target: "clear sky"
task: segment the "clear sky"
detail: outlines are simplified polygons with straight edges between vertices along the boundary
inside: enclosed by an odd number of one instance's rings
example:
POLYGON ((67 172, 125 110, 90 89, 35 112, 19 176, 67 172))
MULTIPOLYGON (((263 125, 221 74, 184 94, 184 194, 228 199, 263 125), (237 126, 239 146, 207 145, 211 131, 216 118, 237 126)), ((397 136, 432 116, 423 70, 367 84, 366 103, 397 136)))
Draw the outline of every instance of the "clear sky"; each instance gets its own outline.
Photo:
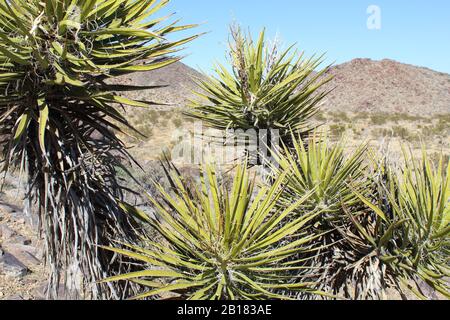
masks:
POLYGON ((426 67, 443 72, 450 73, 450 0, 444 0, 280 0, 172 0, 166 11, 174 12, 187 23, 205 23, 196 31, 208 33, 188 46, 185 52, 189 56, 183 61, 191 66, 209 72, 213 61, 224 61, 229 24, 234 21, 256 33, 265 26, 269 36, 274 38, 277 33, 285 45, 297 43, 299 48, 310 55, 316 53, 326 53, 329 62, 341 63, 356 58, 369 58, 378 60, 388 58, 402 62, 426 67), (381 29, 368 29, 367 22, 371 15, 366 12, 370 5, 378 5, 381 15, 381 29))

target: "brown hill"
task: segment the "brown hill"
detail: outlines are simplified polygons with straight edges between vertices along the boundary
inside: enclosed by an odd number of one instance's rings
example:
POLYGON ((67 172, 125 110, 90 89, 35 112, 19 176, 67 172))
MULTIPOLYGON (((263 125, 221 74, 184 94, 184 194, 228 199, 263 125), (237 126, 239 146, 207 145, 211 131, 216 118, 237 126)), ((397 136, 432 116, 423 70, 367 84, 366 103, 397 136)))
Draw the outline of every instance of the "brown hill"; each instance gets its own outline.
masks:
MULTIPOLYGON (((325 125, 337 137, 345 133, 354 145, 369 140, 377 146, 387 140, 411 143, 420 151, 422 141, 426 141, 427 148, 433 152, 445 150, 448 155, 450 148, 450 75, 389 60, 377 61, 366 59, 358 59, 333 67, 329 72, 335 76, 334 80, 328 84, 325 89, 335 88, 323 103, 322 112, 316 115, 315 123, 325 125)), ((167 85, 167 87, 156 90, 143 90, 131 93, 134 98, 171 104, 148 109, 126 108, 128 117, 135 128, 148 138, 134 139, 125 136, 121 137, 131 146, 133 155, 142 163, 151 162, 158 158, 163 150, 174 146, 187 134, 185 130, 192 131, 195 125, 179 111, 186 108, 187 100, 196 97, 191 93, 196 86, 190 77, 203 77, 199 72, 181 63, 177 63, 160 70, 122 77, 114 81, 137 85, 167 85)))
POLYGON ((122 76, 113 80, 117 83, 144 86, 164 86, 163 88, 148 90, 143 90, 135 92, 127 93, 126 97, 129 97, 140 100, 152 101, 160 103, 168 104, 171 106, 163 106, 162 109, 177 107, 183 107, 189 98, 193 98, 192 90, 195 88, 195 84, 192 79, 195 77, 201 77, 201 74, 195 70, 180 62, 178 62, 161 69, 149 72, 138 73, 122 76))
POLYGON ((426 116, 430 116, 438 114, 450 113, 450 75, 425 68, 404 64, 391 60, 374 61, 369 59, 356 59, 349 62, 333 67, 330 72, 335 78, 327 85, 327 89, 336 88, 329 95, 324 104, 327 110, 332 111, 383 113, 397 113, 426 116))
MULTIPOLYGON (((425 68, 404 64, 391 60, 374 61, 369 59, 356 59, 349 62, 333 67, 330 72, 335 78, 327 85, 326 89, 336 88, 329 95, 324 103, 325 110, 335 112, 397 113, 426 116, 450 113, 450 75, 425 68)), ((186 103, 187 98, 193 98, 191 91, 196 87, 190 78, 202 76, 197 71, 181 63, 177 63, 160 70, 123 77, 118 80, 123 83, 132 83, 136 85, 168 85, 164 88, 137 92, 132 96, 144 100, 151 100, 171 104, 178 107, 183 107, 186 103)))

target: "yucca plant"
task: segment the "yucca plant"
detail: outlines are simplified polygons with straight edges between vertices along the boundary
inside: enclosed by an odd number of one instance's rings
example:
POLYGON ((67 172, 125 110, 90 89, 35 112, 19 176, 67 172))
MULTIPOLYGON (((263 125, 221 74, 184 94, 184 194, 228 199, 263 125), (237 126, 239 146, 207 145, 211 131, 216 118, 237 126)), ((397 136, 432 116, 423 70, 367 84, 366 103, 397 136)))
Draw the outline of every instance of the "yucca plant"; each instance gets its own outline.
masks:
POLYGON ((449 298, 450 290, 448 281, 450 269, 449 265, 450 215, 450 164, 445 169, 442 156, 437 165, 433 165, 424 150, 421 160, 417 160, 411 153, 404 151, 404 165, 401 169, 395 170, 388 164, 379 165, 378 189, 373 198, 368 198, 356 193, 364 202, 369 210, 377 220, 370 230, 355 222, 367 246, 371 247, 371 256, 379 256, 380 262, 379 268, 384 267, 384 272, 391 280, 391 286, 395 286, 403 293, 400 284, 411 290, 420 298, 431 298, 425 295, 422 284, 426 283, 431 289, 449 298))
POLYGON ((273 151, 274 164, 272 168, 272 176, 276 177, 281 174, 285 175, 284 190, 280 198, 278 205, 282 207, 288 206, 306 194, 312 193, 305 202, 295 210, 294 214, 299 216, 312 211, 322 212, 309 222, 310 232, 314 234, 323 234, 314 240, 319 250, 315 251, 310 261, 312 265, 319 270, 318 279, 321 289, 342 294, 348 297, 347 293, 340 292, 345 285, 347 272, 346 267, 357 259, 358 255, 350 248, 346 240, 346 235, 352 228, 352 224, 343 207, 353 211, 361 206, 362 202, 354 193, 355 188, 361 192, 368 186, 365 157, 367 148, 364 144, 352 151, 346 149, 345 139, 333 144, 323 132, 315 131, 309 137, 308 147, 299 135, 292 134, 292 147, 285 146, 279 151, 273 151))
MULTIPOLYGON (((121 96, 120 92, 141 89, 131 86, 109 84, 112 77, 134 72, 149 71, 166 66, 179 59, 167 57, 195 37, 173 42, 164 39, 168 34, 193 27, 171 23, 161 24, 167 18, 154 18, 155 14, 170 1, 142 0, 0 0, 0 132, 2 136, 1 147, 3 151, 3 172, 18 167, 28 175, 28 199, 36 204, 48 263, 51 267, 50 280, 51 293, 55 297, 62 270, 75 269, 82 273, 82 290, 86 290, 91 298, 120 298, 123 293, 120 288, 94 282, 117 270, 117 264, 112 261, 111 256, 98 249, 97 245, 107 245, 111 236, 130 235, 130 222, 117 203, 123 191, 115 177, 116 167, 121 165, 120 159, 128 156, 123 144, 115 135, 128 123, 120 111, 121 106, 145 107, 151 104, 145 101, 133 101, 121 96)), ((69 283, 69 273, 64 273, 62 278, 69 283)))
POLYGON ((302 293, 319 294, 309 288, 315 285, 309 282, 306 276, 310 273, 304 269, 305 262, 294 257, 304 249, 312 250, 308 244, 318 235, 308 233, 303 227, 318 215, 316 210, 292 219, 292 212, 308 200, 312 193, 307 193, 286 208, 276 208, 276 203, 282 193, 281 185, 284 180, 282 176, 269 187, 264 186, 259 191, 255 190, 255 180, 249 175, 246 163, 237 167, 231 188, 218 178, 219 174, 213 165, 205 165, 200 176, 200 181, 190 181, 182 177, 173 167, 167 171, 174 189, 170 193, 158 185, 160 197, 148 197, 155 209, 155 216, 150 216, 134 208, 129 208, 129 213, 140 217, 149 228, 155 230, 162 240, 144 239, 142 245, 128 245, 128 250, 109 248, 114 252, 147 264, 146 268, 140 271, 110 278, 104 281, 130 281, 148 287, 148 291, 134 298, 142 299, 154 296, 195 300, 208 299, 291 299, 302 293))
POLYGON ((332 78, 326 76, 327 68, 315 72, 322 63, 322 57, 305 58, 303 53, 300 53, 292 46, 280 53, 276 44, 271 46, 266 43, 265 32, 261 32, 258 40, 254 42, 250 35, 246 35, 239 27, 232 27, 231 31, 230 52, 230 69, 223 65, 217 64, 214 69, 216 75, 212 76, 205 75, 204 79, 198 79, 197 83, 199 88, 197 94, 199 98, 192 101, 191 108, 186 114, 203 121, 212 128, 225 131, 232 130, 254 130, 258 136, 262 135, 262 130, 268 130, 264 134, 270 149, 272 140, 276 133, 286 145, 290 145, 291 131, 306 136, 312 129, 311 118, 318 110, 319 105, 328 92, 320 89, 332 78))

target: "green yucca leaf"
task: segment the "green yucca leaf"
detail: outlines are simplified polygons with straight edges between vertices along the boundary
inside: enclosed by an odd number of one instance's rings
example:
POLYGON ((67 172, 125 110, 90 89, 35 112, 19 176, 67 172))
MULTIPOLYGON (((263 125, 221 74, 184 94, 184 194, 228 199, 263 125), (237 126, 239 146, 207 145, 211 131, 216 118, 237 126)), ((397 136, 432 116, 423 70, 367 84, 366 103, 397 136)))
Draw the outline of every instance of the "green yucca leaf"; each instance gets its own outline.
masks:
POLYGON ((374 205, 356 190, 353 190, 353 193, 366 205, 372 210, 381 218, 386 221, 386 216, 384 212, 376 206, 374 205))
POLYGON ((25 130, 26 131, 31 120, 31 117, 29 112, 26 112, 20 116, 16 130, 14 136, 14 140, 17 141, 25 134, 25 130))
MULTIPOLYGON (((174 189, 174 194, 166 192, 160 185, 156 185, 162 200, 151 196, 149 200, 153 203, 157 217, 145 216, 142 212, 137 215, 166 240, 158 243, 151 240, 144 241, 142 245, 130 245, 131 251, 111 248, 110 250, 146 263, 150 270, 143 273, 133 273, 107 279, 105 281, 124 280, 139 277, 139 283, 149 288, 149 291, 135 298, 141 299, 171 292, 187 299, 245 299, 251 296, 256 299, 270 298, 288 299, 298 291, 311 291, 309 281, 303 281, 303 275, 306 271, 302 269, 301 260, 296 263, 294 258, 304 247, 313 250, 307 246, 312 237, 305 236, 293 241, 288 240, 299 233, 307 222, 319 213, 318 212, 292 219, 289 213, 309 199, 307 194, 286 210, 275 209, 273 205, 281 195, 282 177, 270 187, 262 187, 259 192, 254 193, 254 180, 250 178, 245 164, 236 168, 231 189, 219 180, 219 173, 212 165, 204 165, 200 181, 189 183, 171 166, 165 167, 174 189), (155 267, 172 271, 175 275, 170 281, 156 282, 157 274, 153 274, 155 267), (281 267, 289 261, 289 268, 281 267), (289 283, 279 282, 289 278, 289 283)), ((136 215, 136 209, 129 207, 130 213, 136 215)))
POLYGON ((167 278, 181 278, 184 276, 183 275, 174 271, 170 270, 145 270, 143 271, 135 272, 124 275, 117 276, 106 279, 109 281, 113 281, 128 280, 136 278, 148 277, 167 278))
POLYGON ((381 299, 386 285, 380 279, 396 279, 393 274, 386 275, 386 264, 402 263, 400 256, 393 248, 404 244, 396 238, 410 221, 407 217, 393 220, 390 215, 373 203, 373 190, 375 174, 371 175, 368 158, 368 150, 366 144, 353 148, 346 146, 345 139, 332 143, 324 132, 315 131, 308 138, 307 144, 300 135, 293 134, 290 146, 284 145, 282 149, 273 151, 274 164, 272 167, 273 179, 281 173, 285 175, 284 189, 277 205, 284 208, 306 194, 310 194, 307 200, 294 211, 295 215, 303 216, 309 212, 316 211, 321 212, 303 226, 311 236, 310 244, 315 250, 309 255, 303 255, 304 265, 316 271, 309 279, 316 283, 314 289, 331 293, 343 292, 346 298, 357 299, 381 299))
POLYGON ((49 116, 49 108, 47 104, 45 103, 45 99, 40 99, 39 101, 38 99, 39 115, 39 141, 41 149, 44 154, 46 153, 45 142, 45 134, 48 122, 49 116))

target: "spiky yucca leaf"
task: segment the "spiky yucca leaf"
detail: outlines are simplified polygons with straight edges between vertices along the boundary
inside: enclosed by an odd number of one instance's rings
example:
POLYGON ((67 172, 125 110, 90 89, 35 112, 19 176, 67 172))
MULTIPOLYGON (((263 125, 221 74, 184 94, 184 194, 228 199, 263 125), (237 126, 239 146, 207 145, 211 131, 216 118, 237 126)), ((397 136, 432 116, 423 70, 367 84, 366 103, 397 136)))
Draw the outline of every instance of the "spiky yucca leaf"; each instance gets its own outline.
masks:
POLYGON ((312 193, 306 193, 291 205, 282 209, 276 209, 275 205, 281 194, 280 186, 283 181, 283 176, 276 180, 271 187, 264 187, 256 193, 245 164, 237 168, 231 190, 219 181, 216 169, 210 165, 205 166, 199 182, 189 183, 175 171, 170 170, 170 178, 174 188, 172 195, 158 186, 161 200, 149 197, 156 210, 155 217, 150 217, 134 208, 129 208, 130 212, 136 214, 161 235, 164 240, 161 244, 153 239, 146 239, 143 245, 136 246, 130 245, 129 250, 109 249, 115 252, 146 263, 148 267, 144 270, 107 279, 106 281, 117 281, 130 280, 148 287, 149 291, 135 298, 140 299, 170 293, 177 293, 179 297, 189 299, 288 299, 298 292, 315 293, 308 287, 313 285, 302 278, 304 262, 293 257, 318 235, 305 233, 303 226, 318 215, 318 210, 292 219, 292 212, 308 200, 312 193))
POLYGON ((233 28, 232 33, 232 39, 230 43, 231 63, 231 72, 224 66, 218 63, 214 69, 216 76, 206 76, 206 80, 199 79, 198 84, 200 89, 197 94, 201 99, 194 100, 188 114, 193 117, 201 120, 215 129, 224 130, 262 130, 279 130, 280 137, 287 145, 291 136, 291 129, 297 133, 307 134, 312 128, 308 120, 317 112, 319 104, 328 93, 319 89, 331 79, 324 76, 328 68, 315 72, 322 62, 322 57, 306 58, 292 47, 280 53, 275 44, 272 48, 266 43, 265 32, 262 31, 257 41, 253 41, 251 37, 244 34, 240 28, 233 28))
POLYGON ((411 152, 404 151, 404 165, 399 174, 388 165, 381 165, 377 202, 356 193, 366 204, 369 210, 378 216, 385 216, 377 222, 376 228, 369 232, 360 225, 359 228, 366 239, 366 243, 379 253, 384 264, 387 265, 390 276, 394 281, 401 282, 421 298, 427 298, 424 293, 420 281, 425 283, 448 298, 450 294, 448 281, 450 273, 449 263, 450 217, 450 164, 445 169, 442 155, 436 167, 431 163, 425 151, 423 151, 422 160, 415 159, 411 152))
MULTIPOLYGON (((120 111, 121 106, 141 107, 151 105, 146 101, 133 101, 119 95, 123 91, 137 89, 126 85, 108 85, 111 77, 128 73, 154 70, 179 60, 168 56, 194 37, 172 42, 164 39, 168 34, 193 27, 172 23, 160 24, 166 19, 153 16, 170 1, 145 0, 0 0, 0 122, 1 146, 4 156, 4 172, 13 165, 27 172, 28 178, 28 199, 37 203, 41 230, 46 241, 46 256, 51 268, 50 285, 55 296, 62 269, 77 268, 83 275, 83 281, 73 285, 80 286, 95 298, 119 297, 124 293, 106 285, 92 286, 95 280, 102 278, 118 264, 110 263, 111 257, 98 251, 97 244, 107 244, 109 235, 130 234, 130 227, 116 200, 122 196, 122 190, 115 178, 115 168, 120 165, 120 158, 128 157, 125 147, 115 134, 122 126, 130 126, 120 111)), ((70 283, 66 273, 64 279, 70 283)))

